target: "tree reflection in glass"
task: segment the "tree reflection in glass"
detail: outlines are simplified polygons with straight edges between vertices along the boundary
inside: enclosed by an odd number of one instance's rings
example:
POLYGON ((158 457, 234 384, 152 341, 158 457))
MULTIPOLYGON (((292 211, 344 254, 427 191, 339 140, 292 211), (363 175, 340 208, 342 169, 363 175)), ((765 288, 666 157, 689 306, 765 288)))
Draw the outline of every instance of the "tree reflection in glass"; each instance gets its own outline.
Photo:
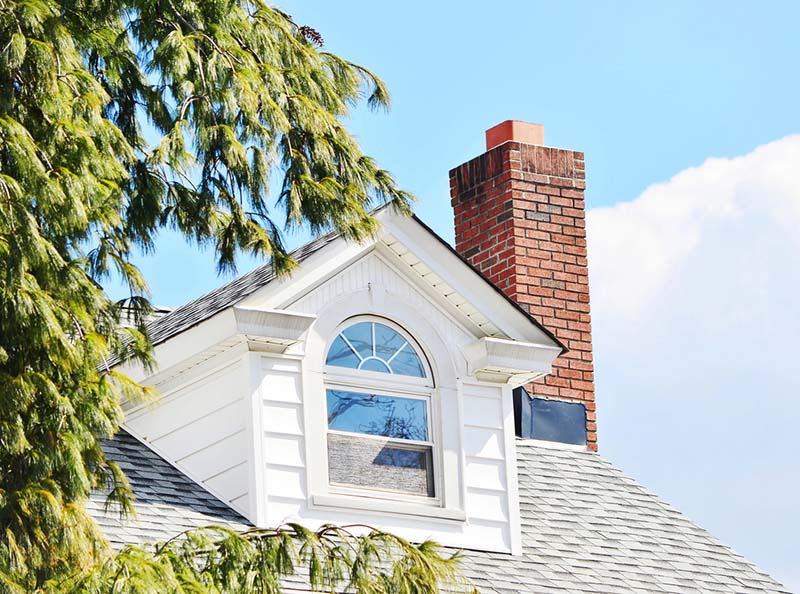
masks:
POLYGON ((356 393, 337 390, 327 390, 328 425, 330 429, 401 439, 420 441, 428 441, 428 426, 426 404, 425 400, 373 394, 356 393))
POLYGON ((385 373, 418 377, 425 377, 425 371, 418 353, 400 333, 386 325, 376 322, 361 322, 349 326, 339 334, 330 347, 326 361, 327 365, 385 373))

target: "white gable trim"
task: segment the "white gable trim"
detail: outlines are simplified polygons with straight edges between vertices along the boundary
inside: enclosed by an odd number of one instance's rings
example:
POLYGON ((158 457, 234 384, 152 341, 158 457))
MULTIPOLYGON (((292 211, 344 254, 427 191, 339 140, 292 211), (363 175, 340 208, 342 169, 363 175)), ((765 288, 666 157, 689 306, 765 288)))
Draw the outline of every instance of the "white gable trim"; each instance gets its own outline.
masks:
POLYGON ((237 305, 224 310, 207 320, 155 346, 154 353, 158 366, 158 373, 150 374, 138 363, 124 364, 120 370, 136 381, 158 386, 216 356, 246 342, 252 350, 262 350, 281 353, 299 342, 315 320, 314 316, 283 310, 267 310, 244 307, 237 305))
POLYGON ((387 210, 379 213, 378 217, 384 225, 386 231, 399 241, 449 286, 463 297, 466 302, 484 315, 508 337, 514 340, 545 346, 558 346, 554 339, 528 316, 516 307, 489 282, 481 276, 454 253, 442 244, 442 240, 413 218, 400 216, 387 210))
POLYGON ((406 276, 413 279, 434 300, 456 314, 462 326, 470 327, 472 334, 511 339, 545 347, 562 347, 542 327, 504 296, 501 292, 443 244, 441 239, 414 218, 396 214, 386 208, 375 215, 383 226, 374 238, 362 244, 349 243, 340 238, 332 242, 304 261, 290 278, 276 279, 241 302, 240 306, 261 309, 283 309, 300 299, 343 269, 374 250, 382 255, 406 276), (398 254, 398 245, 403 245, 402 254, 398 254), (413 254, 413 262, 406 254, 413 254))

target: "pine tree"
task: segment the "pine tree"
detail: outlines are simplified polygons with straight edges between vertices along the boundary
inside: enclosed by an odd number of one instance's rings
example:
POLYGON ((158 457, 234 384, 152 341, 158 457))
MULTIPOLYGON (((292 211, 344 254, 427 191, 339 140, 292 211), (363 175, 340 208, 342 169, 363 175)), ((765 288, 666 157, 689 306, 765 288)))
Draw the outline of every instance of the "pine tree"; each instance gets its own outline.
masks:
MULTIPOLYGON (((207 565, 232 576, 257 559, 278 576, 285 560, 272 544, 285 536, 192 535, 157 552, 133 549, 110 559, 104 540, 82 506, 92 489, 104 489, 123 512, 130 510, 131 494, 121 470, 104 458, 98 439, 113 435, 121 421, 120 399, 147 397, 146 391, 108 366, 112 357, 134 358, 150 364, 150 347, 144 321, 149 309, 147 283, 130 259, 134 248, 152 250, 159 229, 174 228, 196 243, 213 246, 219 270, 232 270, 238 249, 271 260, 277 270, 287 274, 293 266, 281 240, 281 229, 305 226, 313 232, 332 229, 355 241, 377 229, 369 208, 384 201, 407 213, 410 199, 372 159, 363 153, 341 122, 351 108, 363 102, 374 108, 388 106, 387 89, 370 71, 323 50, 321 35, 260 0, 0 0, 0 592, 34 592, 75 578, 76 568, 99 567, 96 579, 141 570, 142 589, 97 589, 85 591, 144 591, 163 580, 201 579, 196 568, 207 565), (112 303, 99 284, 113 272, 126 281, 131 297, 112 303), (121 307, 134 311, 133 327, 119 327, 121 307), (125 568, 137 558, 137 570, 125 568)), ((443 560, 423 546, 420 559, 435 565, 443 560)), ((303 546, 321 542, 315 535, 293 533, 303 546)), ((260 591, 277 592, 273 576, 246 578, 270 581, 260 591)))

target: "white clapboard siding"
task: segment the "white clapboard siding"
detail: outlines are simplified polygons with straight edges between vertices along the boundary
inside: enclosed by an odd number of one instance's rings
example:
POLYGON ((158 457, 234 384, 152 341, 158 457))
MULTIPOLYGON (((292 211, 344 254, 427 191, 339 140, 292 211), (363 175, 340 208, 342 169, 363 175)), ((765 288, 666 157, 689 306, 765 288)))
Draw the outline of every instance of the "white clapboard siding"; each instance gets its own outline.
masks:
POLYGON ((247 512, 249 471, 248 462, 252 457, 252 447, 247 438, 246 398, 248 390, 243 360, 239 359, 207 374, 198 374, 168 393, 161 395, 155 403, 137 410, 126 419, 126 427, 135 435, 147 443, 158 453, 193 479, 207 487, 209 491, 243 512, 247 512))

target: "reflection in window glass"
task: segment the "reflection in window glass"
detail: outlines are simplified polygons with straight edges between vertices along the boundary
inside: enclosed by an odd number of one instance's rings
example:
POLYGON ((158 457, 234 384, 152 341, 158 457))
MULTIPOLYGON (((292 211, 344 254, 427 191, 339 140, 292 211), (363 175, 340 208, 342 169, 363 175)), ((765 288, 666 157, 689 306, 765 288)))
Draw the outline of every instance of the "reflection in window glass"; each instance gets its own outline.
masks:
POLYGON ((344 330, 341 335, 345 338, 358 357, 364 359, 374 355, 373 348, 372 322, 363 322, 351 326, 344 330))
POLYGON ((420 358, 416 351, 401 334, 388 326, 377 322, 359 322, 345 329, 334 341, 328 353, 326 364, 341 367, 417 377, 425 377, 425 371, 420 358))
POLYGON ((372 394, 357 393, 328 389, 327 395, 328 427, 335 430, 382 436, 397 439, 428 441, 427 400, 372 394))
POLYGON ((370 489, 406 493, 420 496, 435 497, 432 452, 431 446, 403 446, 396 442, 353 435, 330 433, 328 437, 328 455, 329 477, 331 483, 348 486, 362 487, 370 489))
POLYGON ((344 340, 340 334, 334 341, 328 353, 327 364, 341 367, 354 368, 358 368, 361 360, 344 340))

